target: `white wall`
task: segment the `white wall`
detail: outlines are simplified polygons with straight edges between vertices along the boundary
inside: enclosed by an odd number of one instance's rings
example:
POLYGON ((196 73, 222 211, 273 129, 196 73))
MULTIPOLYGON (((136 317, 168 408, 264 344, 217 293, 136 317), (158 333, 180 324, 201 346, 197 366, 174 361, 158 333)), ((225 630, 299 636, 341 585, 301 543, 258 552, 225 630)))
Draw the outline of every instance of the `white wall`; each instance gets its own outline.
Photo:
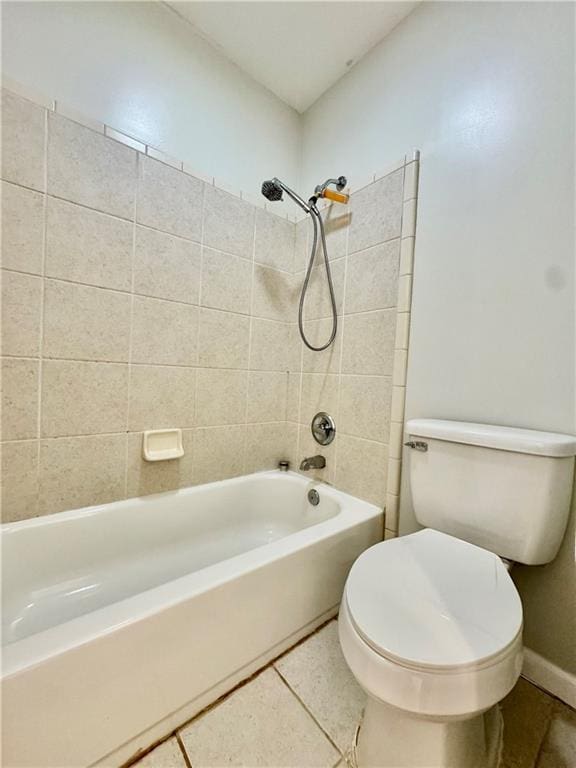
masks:
MULTIPOLYGON (((303 143, 303 186, 309 185, 319 176, 342 172, 354 180, 393 162, 414 146, 422 150, 411 342, 406 415, 473 420, 569 432, 575 432, 574 225, 574 6, 570 3, 424 3, 305 114, 303 143)), ((518 569, 516 577, 524 595, 527 645, 576 674, 574 529, 572 524, 559 563, 545 569, 518 569)), ((414 523, 404 475, 401 530, 413 530, 414 523)))
POLYGON ((8 2, 2 4, 2 74, 33 87, 95 119, 122 130, 190 164, 199 171, 257 196, 262 180, 276 174, 297 185, 300 159, 300 126, 298 114, 240 70, 193 33, 191 27, 160 3, 104 2, 8 2))

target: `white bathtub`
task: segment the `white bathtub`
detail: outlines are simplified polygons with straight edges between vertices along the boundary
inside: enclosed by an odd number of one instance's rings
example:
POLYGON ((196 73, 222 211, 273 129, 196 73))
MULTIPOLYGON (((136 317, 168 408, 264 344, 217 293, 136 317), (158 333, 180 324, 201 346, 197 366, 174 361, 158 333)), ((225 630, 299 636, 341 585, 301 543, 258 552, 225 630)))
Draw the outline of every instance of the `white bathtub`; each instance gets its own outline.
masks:
POLYGON ((208 485, 59 514, 3 526, 3 758, 5 766, 86 766, 96 764, 117 766, 167 734, 337 612, 348 569, 362 551, 382 538, 382 512, 376 507, 293 473, 266 472, 208 485), (320 504, 312 507, 306 495, 313 486, 320 493, 320 504))

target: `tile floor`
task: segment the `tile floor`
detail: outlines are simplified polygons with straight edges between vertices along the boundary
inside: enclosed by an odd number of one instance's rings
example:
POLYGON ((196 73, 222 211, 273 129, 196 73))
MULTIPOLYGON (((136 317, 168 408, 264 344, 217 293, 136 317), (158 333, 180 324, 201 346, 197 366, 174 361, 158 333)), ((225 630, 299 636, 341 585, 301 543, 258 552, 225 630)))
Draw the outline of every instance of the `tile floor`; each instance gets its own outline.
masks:
MULTIPOLYGON (((134 768, 220 768, 224 766, 279 768, 346 768, 346 759, 364 703, 364 696, 348 670, 339 648, 336 621, 331 621, 228 696, 184 726, 174 735, 134 764, 134 768)), ((505 727, 505 744, 500 768, 576 768, 576 713, 522 678, 503 704, 505 727)))

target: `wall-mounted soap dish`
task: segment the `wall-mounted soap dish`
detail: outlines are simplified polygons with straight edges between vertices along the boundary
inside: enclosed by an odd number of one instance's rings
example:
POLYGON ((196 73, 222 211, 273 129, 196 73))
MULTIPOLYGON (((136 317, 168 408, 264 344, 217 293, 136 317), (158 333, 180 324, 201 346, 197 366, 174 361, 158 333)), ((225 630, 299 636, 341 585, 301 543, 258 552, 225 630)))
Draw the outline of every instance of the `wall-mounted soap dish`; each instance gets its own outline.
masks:
POLYGON ((182 441, 182 433, 181 429, 165 429, 144 432, 143 439, 143 455, 144 459, 151 462, 156 461, 170 460, 182 457, 184 453, 182 441))

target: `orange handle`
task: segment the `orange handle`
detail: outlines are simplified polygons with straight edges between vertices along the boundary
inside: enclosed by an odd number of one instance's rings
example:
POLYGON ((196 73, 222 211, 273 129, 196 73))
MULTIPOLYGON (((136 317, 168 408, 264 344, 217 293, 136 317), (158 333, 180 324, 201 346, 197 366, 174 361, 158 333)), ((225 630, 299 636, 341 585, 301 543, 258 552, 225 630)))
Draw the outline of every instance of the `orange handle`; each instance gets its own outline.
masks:
POLYGON ((323 193, 323 197, 332 200, 332 201, 344 204, 348 203, 349 199, 349 195, 336 192, 326 188, 323 193))

